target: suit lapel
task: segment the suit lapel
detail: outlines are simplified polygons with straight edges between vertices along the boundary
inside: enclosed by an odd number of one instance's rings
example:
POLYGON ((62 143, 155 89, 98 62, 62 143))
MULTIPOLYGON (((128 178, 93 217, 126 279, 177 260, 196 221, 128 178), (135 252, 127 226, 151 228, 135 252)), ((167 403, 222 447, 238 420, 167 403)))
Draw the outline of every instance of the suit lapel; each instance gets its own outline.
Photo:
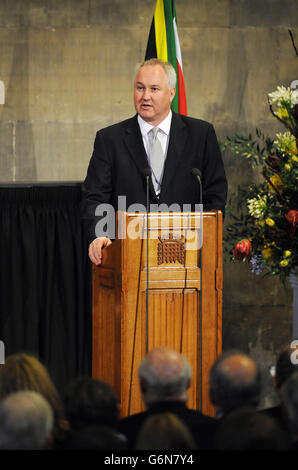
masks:
POLYGON ((161 188, 161 191, 159 200, 161 201, 173 176, 174 176, 176 169, 182 157, 186 142, 187 138, 187 132, 186 127, 179 115, 173 112, 170 133, 170 137, 167 155, 165 165, 161 188))

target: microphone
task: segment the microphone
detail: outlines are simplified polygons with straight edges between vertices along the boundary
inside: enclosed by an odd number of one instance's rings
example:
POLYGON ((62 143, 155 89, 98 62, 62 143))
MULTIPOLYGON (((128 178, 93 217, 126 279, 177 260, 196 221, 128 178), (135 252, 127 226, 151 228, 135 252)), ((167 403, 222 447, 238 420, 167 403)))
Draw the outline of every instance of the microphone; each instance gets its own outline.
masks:
POLYGON ((191 172, 197 179, 199 183, 200 189, 200 197, 199 202, 201 206, 202 204, 202 180, 201 182, 202 175, 201 171, 197 168, 192 168, 191 172))
POLYGON ((142 173, 144 177, 150 177, 152 173, 152 171, 150 167, 146 167, 142 169, 142 173))
POLYGON ((150 213, 149 206, 149 178, 151 177, 152 173, 152 171, 150 167, 146 167, 142 169, 142 173, 146 180, 146 209, 147 215, 149 211, 150 213))
POLYGON ((149 179, 151 176, 152 175, 152 171, 150 167, 146 167, 142 169, 142 173, 146 180, 146 203, 147 207, 146 208, 148 213, 149 209, 149 179))
POLYGON ((146 273, 146 306, 147 340, 147 354, 149 351, 149 211, 149 178, 151 177, 152 171, 150 167, 146 167, 141 170, 143 174, 146 179, 146 235, 147 239, 146 248, 146 258, 147 258, 146 262, 147 266, 146 273))

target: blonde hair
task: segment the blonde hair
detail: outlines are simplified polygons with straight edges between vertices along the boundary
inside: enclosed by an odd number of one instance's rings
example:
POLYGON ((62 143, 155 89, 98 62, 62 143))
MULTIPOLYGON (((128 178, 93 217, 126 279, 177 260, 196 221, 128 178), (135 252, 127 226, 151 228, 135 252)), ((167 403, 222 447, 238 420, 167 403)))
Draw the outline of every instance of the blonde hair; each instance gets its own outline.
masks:
POLYGON ((6 359, 5 364, 0 365, 0 400, 3 400, 5 397, 14 392, 28 390, 36 392, 43 396, 49 402, 54 414, 55 429, 57 430, 61 427, 65 427, 64 414, 64 407, 57 390, 46 368, 35 356, 24 353, 18 353, 10 355, 6 359))

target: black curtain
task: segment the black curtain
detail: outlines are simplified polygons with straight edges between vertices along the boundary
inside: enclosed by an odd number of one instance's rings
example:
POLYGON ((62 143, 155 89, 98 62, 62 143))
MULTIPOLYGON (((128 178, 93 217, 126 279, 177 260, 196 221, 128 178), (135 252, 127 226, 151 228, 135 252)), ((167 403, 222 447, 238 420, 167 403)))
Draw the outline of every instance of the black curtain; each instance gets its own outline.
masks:
POLYGON ((5 355, 23 351, 36 355, 47 367, 59 391, 63 392, 65 385, 78 375, 91 375, 91 340, 92 336, 91 317, 91 264, 88 259, 87 250, 87 241, 80 218, 79 207, 81 196, 81 183, 65 184, 24 185, 0 186, 0 338, 5 344, 5 355))

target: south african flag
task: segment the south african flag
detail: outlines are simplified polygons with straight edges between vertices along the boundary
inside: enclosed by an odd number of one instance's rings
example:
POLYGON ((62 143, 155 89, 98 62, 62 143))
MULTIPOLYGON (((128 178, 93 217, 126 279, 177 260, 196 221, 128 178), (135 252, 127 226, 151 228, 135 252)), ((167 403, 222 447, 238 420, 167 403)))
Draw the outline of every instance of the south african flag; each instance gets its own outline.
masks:
POLYGON ((145 60, 152 58, 159 58, 160 60, 170 62, 176 70, 177 78, 176 94, 172 102, 172 109, 180 114, 187 115, 187 108, 183 72, 182 59, 180 45, 177 28, 177 24, 175 4, 174 0, 157 0, 156 3, 155 11, 150 30, 145 58, 145 60))

